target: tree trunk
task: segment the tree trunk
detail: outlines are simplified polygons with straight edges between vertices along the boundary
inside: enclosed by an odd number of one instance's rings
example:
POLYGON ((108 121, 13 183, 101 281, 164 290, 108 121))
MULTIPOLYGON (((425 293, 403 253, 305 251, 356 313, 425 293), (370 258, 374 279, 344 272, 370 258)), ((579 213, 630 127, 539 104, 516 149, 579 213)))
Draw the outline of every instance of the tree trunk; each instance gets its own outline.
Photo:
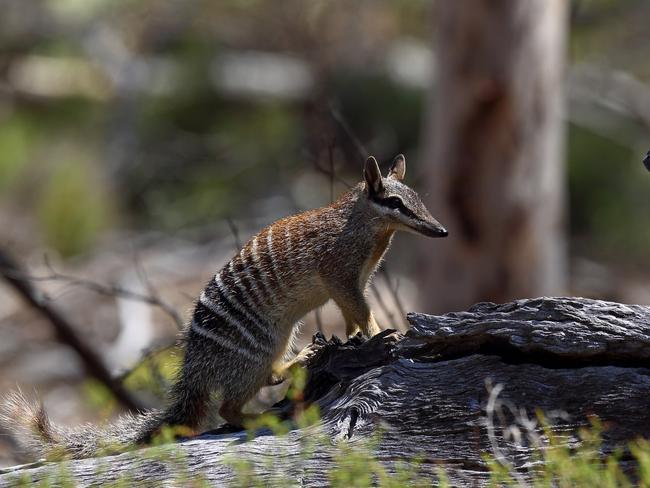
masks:
MULTIPOLYGON (((316 338, 326 345, 313 360, 304 398, 319 405, 322 418, 321 427, 296 428, 283 437, 262 431, 248 441, 245 434, 216 431, 176 444, 174 451, 157 452, 149 448, 110 457, 41 464, 0 470, 0 487, 16 485, 17 480, 39 482, 60 480, 63 475, 73 478, 75 486, 103 486, 110 483, 138 486, 190 486, 188 480, 206 479, 212 486, 250 486, 255 483, 233 468, 233 461, 247 464, 263 486, 330 486, 330 475, 346 461, 336 457, 334 439, 353 447, 348 457, 359 453, 365 441, 379 435, 370 453, 389 472, 399 464, 420 458, 420 475, 435 484, 437 469, 443 468, 453 486, 488 486, 489 470, 484 455, 500 456, 523 482, 528 482, 541 461, 537 450, 549 441, 540 426, 530 427, 536 412, 564 411, 562 416, 550 421, 559 442, 580 445, 577 430, 596 415, 607 428, 604 433, 602 451, 608 454, 639 436, 650 437, 648 402, 650 395, 650 308, 577 298, 542 298, 502 304, 481 303, 464 312, 437 316, 409 314, 412 330, 398 340, 391 340, 388 330, 366 341, 358 337, 346 342, 316 338), (507 435, 516 424, 526 435, 519 442, 507 435), (500 411, 493 392, 502 389, 499 397, 506 407, 500 411), (486 381, 495 386, 490 395, 486 381), (319 433, 325 437, 311 445, 319 433), (531 443, 535 435, 541 443, 531 443)), ((634 459, 626 455, 618 462, 627 472, 634 468, 634 459)), ((276 407, 279 413, 291 411, 292 405, 286 400, 276 407)), ((371 468, 362 465, 361 474, 371 468)))
POLYGON ((435 244, 435 253, 428 246, 422 269, 423 295, 420 301, 427 311, 438 312, 463 309, 478 301, 502 302, 520 297, 557 294, 564 292, 566 263, 563 227, 564 188, 562 98, 567 3, 563 0, 461 0, 438 2, 439 24, 436 47, 437 57, 437 86, 424 139, 431 142, 425 150, 426 171, 430 210, 449 230, 449 238, 435 244))

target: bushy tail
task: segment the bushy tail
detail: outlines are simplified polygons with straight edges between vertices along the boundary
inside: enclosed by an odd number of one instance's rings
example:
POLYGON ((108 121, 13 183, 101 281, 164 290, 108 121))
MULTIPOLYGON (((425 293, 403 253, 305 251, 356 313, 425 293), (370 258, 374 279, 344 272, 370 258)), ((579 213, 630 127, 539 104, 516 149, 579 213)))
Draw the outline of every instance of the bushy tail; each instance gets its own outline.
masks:
POLYGON ((80 458, 122 451, 136 444, 148 441, 160 428, 164 422, 165 414, 162 410, 150 410, 137 415, 127 414, 121 416, 113 423, 102 426, 87 424, 69 429, 58 426, 51 423, 42 405, 30 401, 19 390, 10 394, 4 401, 0 410, 0 424, 12 434, 18 444, 31 454, 50 459, 65 457, 80 458))
POLYGON ((82 458, 123 451, 138 444, 149 442, 163 425, 182 426, 192 429, 196 428, 205 418, 210 401, 210 381, 205 376, 204 365, 209 363, 210 355, 208 350, 204 359, 196 351, 186 355, 183 367, 176 381, 170 389, 168 406, 163 410, 153 409, 135 415, 125 414, 112 423, 99 426, 88 424, 69 429, 51 423, 41 404, 31 402, 19 390, 10 394, 0 406, 0 424, 8 431, 12 433, 17 443, 30 453, 48 458, 67 457, 82 458))

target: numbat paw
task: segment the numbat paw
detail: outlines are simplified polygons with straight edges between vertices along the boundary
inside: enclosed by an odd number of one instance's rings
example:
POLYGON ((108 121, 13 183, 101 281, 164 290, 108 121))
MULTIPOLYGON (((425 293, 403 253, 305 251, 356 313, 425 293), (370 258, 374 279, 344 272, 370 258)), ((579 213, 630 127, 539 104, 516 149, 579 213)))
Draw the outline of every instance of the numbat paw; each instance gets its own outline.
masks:
POLYGON ((383 338, 384 342, 389 344, 393 344, 398 342, 404 338, 404 336, 401 332, 397 331, 394 331, 383 338))
POLYGON ((381 339, 382 343, 388 346, 393 346, 404 338, 404 335, 400 332, 396 330, 387 329, 378 334, 381 339))
POLYGON ((324 345, 315 343, 311 343, 304 348, 295 358, 295 363, 301 366, 305 366, 312 361, 315 357, 324 347, 324 345))
POLYGON ((267 386, 274 386, 279 384, 285 381, 287 378, 283 375, 279 373, 272 373, 267 381, 267 386))

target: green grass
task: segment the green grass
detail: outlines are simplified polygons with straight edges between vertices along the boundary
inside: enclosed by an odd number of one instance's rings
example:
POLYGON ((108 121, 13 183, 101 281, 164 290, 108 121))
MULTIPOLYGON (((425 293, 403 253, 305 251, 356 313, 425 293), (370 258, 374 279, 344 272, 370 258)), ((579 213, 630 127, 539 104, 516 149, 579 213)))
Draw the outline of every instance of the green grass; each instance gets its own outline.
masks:
MULTIPOLYGON (((638 464, 638 469, 631 478, 622 471, 620 462, 623 450, 607 455, 601 453, 602 443, 600 428, 596 426, 580 430, 581 445, 576 448, 570 448, 548 428, 544 429, 548 444, 528 473, 530 477, 522 484, 515 473, 501 463, 489 452, 485 455, 490 477, 490 485, 494 487, 511 486, 571 488, 575 487, 608 488, 638 486, 644 488, 650 487, 650 441, 640 439, 628 445, 629 451, 638 464)), ((451 486, 443 465, 432 478, 421 472, 422 458, 392 461, 391 470, 377 458, 381 434, 365 441, 352 443, 342 440, 334 443, 322 433, 302 437, 300 455, 286 462, 295 470, 300 471, 302 464, 312 456, 315 449, 327 448, 331 463, 328 481, 332 488, 369 488, 426 487, 435 483, 439 486, 451 486)), ((291 477, 285 466, 277 470, 272 481, 263 473, 273 472, 275 459, 282 459, 287 453, 277 450, 262 465, 242 453, 236 444, 230 447, 223 461, 234 473, 230 487, 285 487, 300 486, 300 480, 291 477)), ((210 486, 205 474, 190 472, 188 454, 172 443, 177 432, 166 428, 148 450, 134 452, 136 456, 166 464, 174 474, 174 480, 181 486, 210 486)), ((294 425, 265 415, 248 431, 251 438, 263 427, 271 429, 276 436, 286 435, 292 427, 315 429, 319 423, 317 410, 311 407, 302 411, 294 420, 294 425)), ((69 468, 61 462, 47 478, 35 484, 28 475, 17 476, 15 486, 55 486, 74 487, 75 483, 69 468)), ((127 472, 108 486, 128 486, 133 475, 127 472)), ((106 471, 105 467, 98 474, 106 471)))
MULTIPOLYGON (((269 414, 262 415, 246 426, 249 443, 265 430, 277 437, 293 436, 285 443, 275 442, 272 453, 263 455, 247 453, 246 443, 232 442, 223 454, 222 462, 233 474, 229 487, 287 487, 300 486, 302 480, 294 474, 308 475, 307 464, 315 455, 330 465, 327 481, 332 488, 384 488, 440 486, 450 486, 449 474, 442 464, 436 470, 425 472, 426 454, 402 459, 381 460, 383 432, 381 427, 367 439, 333 439, 323 427, 320 413, 316 405, 307 406, 302 401, 307 378, 303 370, 297 368, 287 395, 296 406, 293 418, 286 421, 269 414)), ((501 388, 489 388, 491 400, 488 404, 488 436, 492 435, 496 441, 491 452, 484 453, 483 460, 492 487, 572 488, 585 486, 591 488, 639 487, 650 488, 650 440, 638 439, 609 453, 604 452, 603 436, 607 427, 596 418, 591 418, 591 425, 581 428, 575 433, 554 430, 550 420, 540 413, 531 420, 523 413, 509 425, 492 425, 493 420, 505 416, 493 414, 512 408, 497 399, 501 388), (512 448, 512 443, 535 449, 527 467, 515 469, 508 449, 502 448, 503 438, 493 433, 502 433, 512 448), (634 472, 623 472, 621 461, 624 455, 629 469, 631 459, 636 465, 634 472), (505 430, 518 432, 517 436, 508 435, 505 430)), ((190 462, 196 462, 189 453, 174 442, 178 437, 191 435, 186 429, 163 428, 147 450, 133 450, 133 455, 143 460, 160 462, 169 467, 170 476, 178 486, 210 487, 206 474, 189 470, 190 462)), ((27 475, 16 476, 16 486, 76 486, 67 463, 59 463, 44 480, 34 484, 27 475)), ((88 397, 92 404, 110 408, 114 403, 107 391, 92 384, 88 389, 88 397)), ((129 486, 137 473, 124 473, 108 486, 129 486)), ((135 370, 134 377, 142 376, 136 383, 143 385, 152 383, 148 364, 143 370, 135 370)), ((110 472, 111 457, 98 461, 97 477, 110 472)), ((166 354, 161 358, 164 365, 175 356, 166 354)), ((107 445, 107 453, 115 454, 116 450, 107 445)))

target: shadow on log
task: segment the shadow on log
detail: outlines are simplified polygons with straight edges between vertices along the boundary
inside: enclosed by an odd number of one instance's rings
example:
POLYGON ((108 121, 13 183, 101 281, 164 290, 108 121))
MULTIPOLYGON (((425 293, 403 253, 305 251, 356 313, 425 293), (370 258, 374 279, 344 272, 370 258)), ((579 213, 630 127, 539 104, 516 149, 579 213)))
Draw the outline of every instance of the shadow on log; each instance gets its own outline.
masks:
MULTIPOLYGON (((321 335, 314 338, 327 344, 311 365, 304 399, 319 404, 323 421, 322 426, 295 430, 279 438, 264 430, 249 440, 243 432, 214 431, 174 445, 181 452, 190 476, 199 474, 216 486, 229 485, 237 476, 225 458, 247 459, 266 485, 288 479, 300 486, 327 486, 332 466, 333 442, 319 444, 308 458, 301 454, 305 442, 318 429, 332 440, 344 440, 354 446, 382 431, 374 456, 390 470, 398 460, 422 459, 422 474, 434 478, 438 468, 443 466, 452 485, 487 485, 489 475, 482 455, 494 451, 487 432, 486 411, 488 396, 486 380, 503 386, 501 398, 534 414, 535 410, 567 412, 553 427, 569 442, 576 442, 575 431, 597 415, 606 425, 603 450, 608 452, 639 436, 650 437, 648 402, 650 395, 650 308, 578 298, 539 298, 498 305, 487 303, 477 304, 468 311, 437 316, 409 314, 410 329, 404 337, 387 331, 367 341, 358 336, 344 343, 335 338, 327 342, 321 335)), ((158 481, 173 484, 175 465, 150 456, 148 448, 111 457, 66 462, 66 468, 80 486, 104 484, 128 477, 131 483, 158 481)), ((533 457, 532 448, 514 444, 503 437, 503 426, 497 425, 493 439, 518 469, 531 464, 533 457)), ((0 486, 8 486, 21 475, 38 482, 61 468, 54 463, 6 469, 0 478, 0 486)), ((287 416, 293 405, 284 400, 274 410, 287 416)), ((630 469, 632 461, 623 456, 622 467, 630 469)))

